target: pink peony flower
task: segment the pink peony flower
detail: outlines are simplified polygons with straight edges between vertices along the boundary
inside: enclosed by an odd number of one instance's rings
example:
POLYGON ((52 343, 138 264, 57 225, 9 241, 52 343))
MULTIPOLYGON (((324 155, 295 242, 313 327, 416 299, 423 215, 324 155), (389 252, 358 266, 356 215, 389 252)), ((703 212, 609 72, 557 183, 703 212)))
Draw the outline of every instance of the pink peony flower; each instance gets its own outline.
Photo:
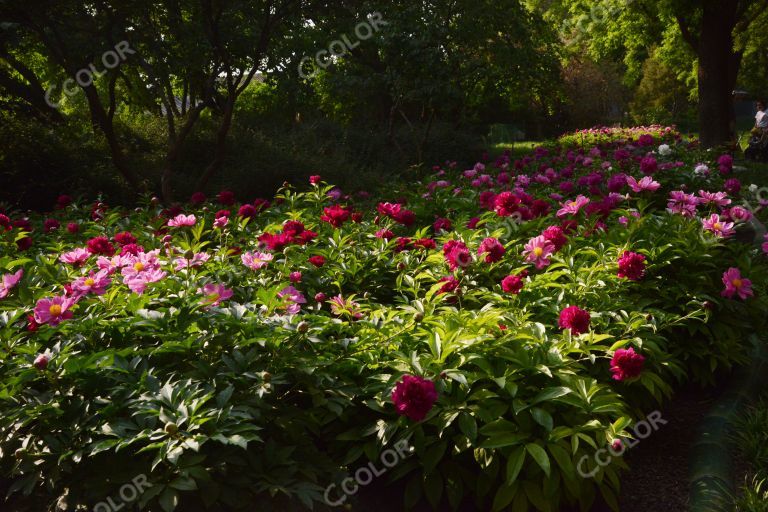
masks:
POLYGON ((502 244, 496 238, 490 237, 483 240, 478 249, 478 255, 486 254, 485 259, 485 263, 492 263, 500 261, 504 255, 506 251, 502 244))
POLYGON ((612 358, 610 368, 613 380, 622 381, 638 377, 641 373, 644 365, 645 357, 640 354, 636 353, 632 347, 625 349, 620 349, 616 350, 612 358))
POLYGON ((764 237, 764 241, 762 245, 762 249, 764 253, 768 254, 768 235, 767 233, 764 237))
POLYGON ((734 228, 734 223, 722 220, 718 214, 713 214, 708 218, 702 220, 703 227, 704 229, 713 233, 718 237, 725 238, 732 236, 735 232, 734 228))
POLYGON ((147 253, 140 253, 136 256, 126 256, 126 260, 119 263, 129 263, 122 266, 121 272, 123 276, 123 281, 133 293, 141 294, 145 291, 148 284, 159 281, 166 277, 167 273, 160 269, 160 263, 158 259, 159 250, 154 250, 147 253))
POLYGON ((558 324, 563 329, 570 329, 573 335, 577 336, 588 331, 591 321, 589 312, 586 311, 576 306, 570 306, 561 311, 558 324))
POLYGON ((672 191, 667 206, 670 213, 680 214, 685 217, 693 217, 696 213, 699 200, 695 195, 686 193, 682 191, 672 191))
POLYGON ((413 421, 422 421, 432 408, 438 397, 434 382, 418 376, 404 375, 394 388, 392 394, 392 399, 398 414, 407 417, 413 421))
POLYGON ((73 250, 65 253, 64 253, 59 256, 60 261, 77 266, 84 264, 89 258, 91 254, 89 251, 83 248, 77 248, 73 250))
POLYGON ((200 303, 209 307, 217 306, 221 304, 221 302, 230 299, 233 295, 233 291, 220 284, 207 284, 197 291, 205 296, 200 302, 200 303))
POLYGON ((194 214, 189 215, 179 214, 168 221, 167 225, 170 227, 175 227, 194 226, 196 223, 196 218, 194 214))
POLYGON ((621 278, 626 278, 633 281, 641 280, 645 274, 646 257, 641 254, 628 251, 624 251, 618 260, 618 270, 617 275, 621 278))
POLYGON ((699 203, 703 205, 713 204, 721 208, 726 206, 730 204, 731 200, 727 198, 727 192, 719 192, 713 193, 701 190, 699 192, 699 203))
POLYGON ((722 276, 722 282, 724 283, 725 287, 721 294, 723 297, 732 298, 736 295, 743 300, 753 296, 752 285, 750 280, 742 277, 739 268, 730 267, 722 276))
POLYGON ((4 274, 0 279, 0 299, 7 297, 10 292, 18 283, 21 279, 24 273, 23 269, 19 269, 16 273, 10 274, 4 274))
POLYGON ((546 239, 544 236, 540 235, 529 240, 527 244, 524 247, 523 255, 528 262, 534 263, 537 269, 543 268, 550 264, 550 258, 556 249, 553 243, 546 239))
POLYGON ((557 213, 557 217, 562 217, 570 215, 575 215, 585 206, 590 202, 589 198, 582 195, 578 195, 576 199, 562 203, 560 208, 557 213))
POLYGON ((84 276, 77 279, 71 285, 73 291, 78 299, 82 296, 91 293, 98 295, 103 295, 112 280, 108 278, 109 272, 105 270, 102 270, 97 273, 90 272, 88 276, 84 276))
POLYGON ((192 258, 189 260, 185 258, 177 258, 173 261, 175 265, 175 271, 177 272, 185 268, 199 268, 210 259, 210 255, 206 253, 202 252, 203 253, 195 253, 192 258))
POLYGON ((275 258, 271 253, 258 252, 246 252, 241 255, 241 259, 242 263, 253 270, 258 270, 264 267, 271 261, 275 258))
POLYGON ((632 191, 636 193, 639 193, 643 191, 648 191, 652 192, 658 190, 661 185, 657 182, 653 180, 650 176, 646 176, 642 178, 638 181, 634 177, 628 176, 626 181, 632 191))
POLYGON ((34 311, 34 319, 37 324, 42 324, 47 323, 54 327, 64 320, 72 318, 73 314, 69 309, 76 303, 76 299, 63 296, 55 296, 57 297, 41 299, 37 301, 34 311))

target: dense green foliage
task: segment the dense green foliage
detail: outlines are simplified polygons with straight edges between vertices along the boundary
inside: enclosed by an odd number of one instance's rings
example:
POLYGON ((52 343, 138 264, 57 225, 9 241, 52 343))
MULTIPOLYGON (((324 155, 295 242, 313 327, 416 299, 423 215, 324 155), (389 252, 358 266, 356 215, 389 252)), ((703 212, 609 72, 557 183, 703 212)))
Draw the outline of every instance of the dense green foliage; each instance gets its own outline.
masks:
POLYGON ((768 266, 750 238, 749 222, 722 236, 705 222, 712 214, 739 217, 732 207, 755 199, 730 180, 728 159, 698 150, 669 128, 644 129, 574 133, 515 162, 503 157, 464 171, 449 162, 423 181, 392 181, 385 197, 348 196, 315 178, 311 187, 281 189, 270 206, 230 205, 230 198, 166 211, 150 200, 134 211, 76 202, 45 216, 34 216, 1 235, 0 262, 4 294, 0 302, 0 471, 10 494, 8 505, 42 510, 56 502, 91 507, 117 493, 120 486, 143 474, 151 486, 132 506, 166 510, 250 510, 256 501, 263 510, 323 502, 325 490, 403 439, 416 451, 384 476, 405 486, 405 508, 421 503, 444 511, 474 502, 480 510, 556 510, 567 503, 587 508, 598 497, 616 506, 622 458, 598 466, 595 452, 632 435, 628 429, 686 380, 708 381, 746 359, 746 333, 764 328, 768 266), (391 393, 405 373, 432 381, 439 398, 416 420, 398 416, 391 393), (683 187, 700 193, 702 201, 689 216, 665 209, 683 187), (641 180, 641 164, 660 188, 634 191, 627 176, 641 180), (640 367, 624 367, 617 359, 627 348, 644 358, 640 367), (579 323, 563 315, 570 305, 585 310, 579 323), (629 250, 643 265, 627 268, 620 262, 629 250), (715 205, 702 199, 725 188, 715 205), (726 276, 736 268, 742 273, 737 281, 726 276), (724 173, 701 171, 702 162, 724 173), (520 289, 502 282, 512 275, 520 289), (546 245, 542 231, 559 243, 546 245), (74 221, 77 233, 63 228, 74 221))

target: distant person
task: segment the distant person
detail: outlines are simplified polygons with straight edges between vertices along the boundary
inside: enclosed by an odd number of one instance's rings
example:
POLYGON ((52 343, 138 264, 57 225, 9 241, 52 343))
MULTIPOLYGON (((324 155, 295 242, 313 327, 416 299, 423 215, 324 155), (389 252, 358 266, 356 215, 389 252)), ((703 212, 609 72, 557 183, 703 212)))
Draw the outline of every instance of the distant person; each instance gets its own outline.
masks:
POLYGON ((764 101, 761 100, 757 102, 757 112, 755 116, 755 129, 762 130, 768 129, 768 112, 766 112, 766 105, 764 101))

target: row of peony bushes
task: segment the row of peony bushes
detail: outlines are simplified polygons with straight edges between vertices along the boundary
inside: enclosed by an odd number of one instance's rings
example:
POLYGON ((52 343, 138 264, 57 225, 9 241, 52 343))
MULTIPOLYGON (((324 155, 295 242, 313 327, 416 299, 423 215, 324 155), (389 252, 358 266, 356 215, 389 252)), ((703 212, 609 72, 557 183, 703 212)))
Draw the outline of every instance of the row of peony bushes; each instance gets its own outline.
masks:
POLYGON ((542 147, 518 161, 504 155, 463 171, 454 163, 436 167, 429 182, 395 184, 382 198, 360 192, 349 195, 313 177, 306 192, 285 188, 273 199, 240 204, 229 190, 210 200, 198 192, 186 204, 164 208, 153 199, 132 211, 62 198, 48 215, 0 214, 0 358, 0 465, 9 507, 90 509, 142 474, 150 484, 130 507, 153 510, 247 510, 255 499, 265 510, 330 502, 326 489, 403 440, 415 451, 385 475, 405 488, 405 507, 427 503, 439 510, 473 504, 481 510, 557 510, 570 504, 586 510, 598 497, 616 508, 622 458, 600 467, 594 452, 631 436, 628 428, 686 379, 708 381, 746 359, 746 335, 764 325, 767 243, 760 253, 752 243, 754 218, 765 214, 758 189, 744 188, 733 175, 731 157, 708 155, 664 128, 601 133, 596 145, 542 147))

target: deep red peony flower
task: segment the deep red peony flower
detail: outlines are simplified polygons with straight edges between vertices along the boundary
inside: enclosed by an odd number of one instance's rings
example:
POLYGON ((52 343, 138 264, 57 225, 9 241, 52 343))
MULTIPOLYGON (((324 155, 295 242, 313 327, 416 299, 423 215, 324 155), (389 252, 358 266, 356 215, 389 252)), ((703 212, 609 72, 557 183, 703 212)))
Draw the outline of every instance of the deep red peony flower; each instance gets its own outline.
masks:
POLYGON ((613 380, 622 381, 634 378, 640 375, 643 369, 645 357, 640 354, 636 353, 632 347, 625 349, 620 349, 616 350, 611 361, 611 371, 613 380))
POLYGON ((50 233, 54 232, 60 228, 60 223, 55 219, 50 219, 50 218, 45 220, 43 226, 44 230, 46 233, 50 233))
POLYGON ((20 251, 25 251, 31 247, 33 243, 33 241, 32 237, 27 236, 27 237, 20 239, 16 241, 17 249, 20 251))
POLYGON ((12 224, 9 217, 3 214, 0 214, 0 228, 2 228, 6 231, 8 231, 12 229, 12 224))
POLYGON ((452 224, 450 220, 446 218, 437 218, 433 224, 433 228, 436 234, 442 231, 450 231, 452 228, 452 224))
POLYGON ((618 270, 617 275, 621 278, 626 278, 630 280, 637 281, 643 278, 645 274, 645 262, 646 258, 644 255, 628 251, 626 251, 618 258, 618 270))
POLYGON ((79 232, 79 224, 75 222, 71 222, 67 224, 67 231, 71 234, 75 234, 79 232))
POLYGON ((421 421, 432 408, 438 397, 434 382, 417 376, 408 375, 404 375, 401 380, 394 388, 392 394, 392 399, 398 414, 406 416, 413 421, 421 421))
POLYGON ((68 195, 64 194, 62 194, 58 196, 58 197, 55 205, 56 209, 63 209, 70 205, 72 202, 72 197, 68 195))
POLYGON ((118 233, 113 237, 115 242, 122 247, 126 245, 135 244, 137 241, 136 237, 130 232, 126 231, 118 233))
POLYGON ((257 212, 261 212, 267 209, 271 205, 270 201, 262 198, 258 198, 253 202, 253 206, 256 208, 257 212))
POLYGON ((347 208, 340 205, 333 205, 333 206, 324 208, 323 213, 321 216, 321 220, 329 223, 333 226, 337 228, 350 218, 351 212, 347 208))
POLYGON ((412 211, 403 209, 394 214, 392 218, 398 223, 407 227, 413 225, 416 219, 415 213, 412 211))
POLYGON ((254 218, 258 213, 256 209, 253 205, 249 204, 244 204, 239 208, 238 212, 238 216, 245 218, 254 218))
POLYGON ((315 185, 319 184, 321 181, 321 176, 319 175, 311 175, 309 179, 310 184, 315 185))
POLYGON ((194 205, 199 205, 204 203, 207 199, 207 198, 204 193, 198 191, 198 192, 193 193, 190 198, 189 202, 194 205))
POLYGON ((437 293, 437 295, 445 294, 454 292, 459 286, 459 281, 455 277, 451 276, 447 276, 442 278, 438 281, 444 283, 437 293))
POLYGON ((289 220, 283 226, 282 232, 287 235, 292 236, 297 236, 305 231, 305 227, 303 223, 299 221, 289 220))
POLYGON ((228 190, 223 190, 217 195, 217 199, 220 204, 227 206, 229 206, 235 203, 235 196, 233 192, 228 190))
POLYGON ((562 310, 559 319, 559 326, 563 329, 570 329, 573 335, 578 335, 588 331, 590 324, 590 313, 576 306, 571 306, 562 310))
POLYGON ((308 258, 309 262, 316 267, 322 267, 325 263, 325 258, 321 255, 315 255, 308 258))
POLYGON ((274 234, 264 233, 258 238, 259 242, 263 243, 271 250, 280 252, 287 246, 294 242, 294 238, 284 233, 274 234))
POLYGON ((113 256, 115 253, 115 249, 106 237, 101 236, 90 239, 87 243, 87 249, 91 254, 95 254, 107 256, 113 256))

